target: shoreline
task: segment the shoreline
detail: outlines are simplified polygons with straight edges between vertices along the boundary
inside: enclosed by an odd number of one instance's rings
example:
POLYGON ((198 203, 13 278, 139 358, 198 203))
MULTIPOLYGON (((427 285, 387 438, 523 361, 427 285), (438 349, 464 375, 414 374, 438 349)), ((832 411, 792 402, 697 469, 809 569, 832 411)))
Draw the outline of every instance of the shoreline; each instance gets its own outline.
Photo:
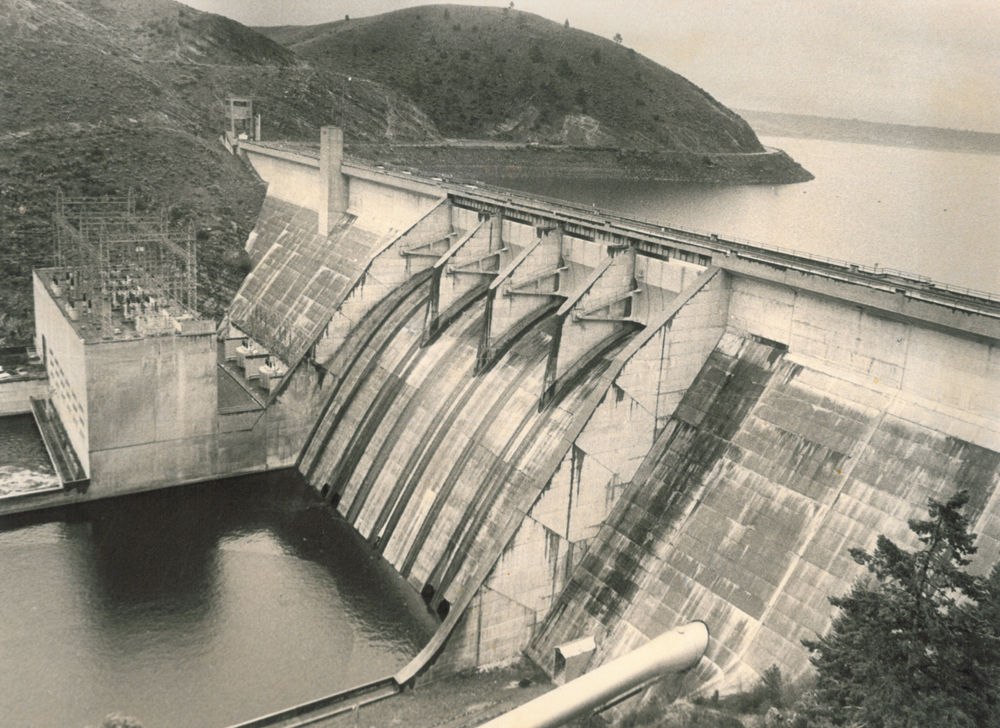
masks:
POLYGON ((788 184, 809 181, 815 177, 782 150, 768 148, 761 152, 745 153, 702 153, 591 147, 552 146, 464 141, 456 143, 432 144, 348 144, 346 150, 350 155, 395 168, 407 168, 423 174, 472 179, 484 176, 494 178, 519 176, 688 182, 724 184, 788 184))

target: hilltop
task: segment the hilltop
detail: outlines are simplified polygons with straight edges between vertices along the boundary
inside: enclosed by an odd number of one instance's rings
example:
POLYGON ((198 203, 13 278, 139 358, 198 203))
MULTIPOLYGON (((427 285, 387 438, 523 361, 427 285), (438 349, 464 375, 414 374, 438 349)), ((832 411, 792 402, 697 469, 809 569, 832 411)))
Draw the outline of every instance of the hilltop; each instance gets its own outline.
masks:
POLYGON ((322 25, 262 28, 258 30, 320 68, 335 68, 382 83, 411 97, 447 136, 559 144, 697 152, 759 152, 764 151, 749 124, 692 83, 619 43, 515 9, 432 4, 359 19, 352 18, 322 25))
POLYGON ((439 138, 436 128, 409 100, 377 84, 357 79, 352 81, 334 70, 319 71, 300 61, 294 53, 249 28, 224 17, 199 11, 169 0, 0 0, 0 72, 4 73, 0 90, 7 102, 0 106, 0 123, 5 131, 19 131, 57 123, 99 123, 120 117, 169 124, 213 139, 224 127, 224 98, 229 94, 253 96, 266 111, 266 128, 272 138, 314 139, 320 126, 335 119, 351 137, 370 142, 388 136, 421 141, 439 138))
POLYGON ((779 150, 765 150, 747 122, 686 79, 614 41, 511 8, 429 5, 358 19, 350 18, 320 25, 258 28, 261 32, 321 70, 334 68, 379 82, 415 100, 449 141, 436 144, 354 144, 348 150, 361 156, 439 174, 471 178, 496 176, 498 170, 519 170, 522 174, 736 183, 783 183, 809 180, 812 176, 779 150))
POLYGON ((124 195, 132 187, 144 209, 168 208, 170 221, 198 238, 200 297, 205 315, 220 316, 246 272, 241 245, 253 223, 265 190, 253 173, 225 151, 217 139, 225 124, 223 99, 230 94, 252 96, 265 114, 264 132, 274 138, 314 140, 321 124, 340 123, 352 138, 369 142, 404 139, 426 141, 441 138, 432 122, 408 100, 380 85, 309 67, 280 45, 239 23, 167 0, 0 0, 0 161, 0 346, 29 340, 32 326, 31 268, 52 263, 50 219, 57 188, 69 195, 124 195))

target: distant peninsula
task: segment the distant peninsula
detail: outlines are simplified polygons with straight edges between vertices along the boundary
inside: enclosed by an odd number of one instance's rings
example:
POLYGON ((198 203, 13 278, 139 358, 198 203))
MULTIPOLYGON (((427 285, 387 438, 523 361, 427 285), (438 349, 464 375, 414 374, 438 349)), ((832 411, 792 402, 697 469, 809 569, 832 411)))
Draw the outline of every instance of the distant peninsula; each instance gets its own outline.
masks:
POLYGON ((779 136, 822 139, 875 145, 909 147, 984 154, 1000 154, 1000 134, 924 126, 885 123, 797 114, 746 110, 740 110, 740 114, 752 124, 757 133, 766 136, 779 136))

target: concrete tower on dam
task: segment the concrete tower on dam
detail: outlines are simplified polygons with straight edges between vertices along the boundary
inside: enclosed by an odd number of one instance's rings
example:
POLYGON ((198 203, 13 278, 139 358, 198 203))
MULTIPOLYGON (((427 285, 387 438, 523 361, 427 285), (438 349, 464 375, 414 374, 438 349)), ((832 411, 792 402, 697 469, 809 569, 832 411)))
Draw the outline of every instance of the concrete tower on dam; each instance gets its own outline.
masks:
MULTIPOLYGON (((318 146, 241 141, 237 149, 269 185, 257 225, 245 244, 254 264, 213 339, 201 460, 204 477, 293 465, 424 598, 443 622, 427 652, 445 666, 499 665, 525 652, 559 680, 607 661, 686 621, 704 619, 712 633, 708 651, 689 679, 692 687, 731 688, 753 682, 773 663, 792 678, 809 667, 801 641, 827 629, 833 614, 826 596, 846 592, 859 572, 846 549, 872 546, 879 532, 906 543, 908 519, 923 514, 928 499, 968 488, 979 547, 977 570, 986 570, 1000 558, 1000 301, 893 272, 810 258, 644 223, 498 189, 450 183, 367 166, 343 157, 341 131, 327 127, 318 146), (558 658, 567 642, 588 647, 570 662, 558 658)), ((106 486, 92 477, 91 496, 106 486)))

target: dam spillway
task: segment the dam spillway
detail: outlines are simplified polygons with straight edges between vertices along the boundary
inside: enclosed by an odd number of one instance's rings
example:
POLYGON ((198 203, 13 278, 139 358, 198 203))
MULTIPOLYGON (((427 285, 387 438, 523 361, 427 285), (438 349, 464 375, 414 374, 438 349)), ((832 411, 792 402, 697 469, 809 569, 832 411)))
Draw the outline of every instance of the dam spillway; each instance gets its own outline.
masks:
MULTIPOLYGON (((594 640, 586 665, 593 668, 684 622, 703 619, 712 633, 707 654, 691 674, 691 688, 751 685, 773 663, 791 678, 809 669, 801 639, 826 631, 834 614, 825 597, 846 591, 860 572, 846 549, 871 547, 879 533, 908 544, 907 520, 923 514, 927 500, 969 488, 980 553, 973 567, 985 572, 1000 557, 1000 388, 1000 300, 886 270, 873 270, 644 223, 510 192, 392 172, 344 159, 335 130, 325 130, 319 154, 295 145, 243 143, 238 150, 268 184, 268 194, 246 248, 254 265, 217 332, 218 381, 245 397, 242 405, 210 399, 198 445, 205 467, 250 471, 294 466, 444 619, 433 651, 441 668, 502 664, 523 653, 559 677, 558 647, 585 637, 594 640)), ((95 455, 89 497, 121 490, 95 455)))
POLYGON ((454 601, 469 585, 470 574, 504 548, 512 514, 527 513, 569 446, 565 433, 583 413, 586 399, 594 392, 618 345, 613 344, 578 374, 579 381, 541 411, 538 406, 551 339, 544 321, 526 333, 493 368, 476 376, 477 351, 482 332, 482 311, 471 309, 462 314, 429 346, 420 347, 425 306, 406 307, 409 318, 385 346, 354 363, 365 371, 362 377, 347 376, 299 465, 309 481, 324 487, 348 520, 407 578, 420 587, 434 607, 454 601))

